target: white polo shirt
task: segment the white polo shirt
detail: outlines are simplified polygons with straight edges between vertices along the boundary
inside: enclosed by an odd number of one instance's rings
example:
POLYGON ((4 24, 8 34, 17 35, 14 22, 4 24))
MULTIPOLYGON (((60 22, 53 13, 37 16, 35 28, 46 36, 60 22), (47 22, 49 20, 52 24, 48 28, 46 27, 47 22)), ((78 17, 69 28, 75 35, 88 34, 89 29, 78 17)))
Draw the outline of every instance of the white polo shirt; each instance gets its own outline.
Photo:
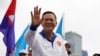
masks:
POLYGON ((29 45, 32 49, 32 52, 33 56, 68 56, 67 52, 65 48, 65 45, 64 45, 62 37, 53 33, 53 35, 54 35, 52 40, 47 39, 47 38, 43 31, 42 31, 38 34, 36 34, 36 31, 33 31, 29 29, 27 33, 25 35, 26 40, 29 45))

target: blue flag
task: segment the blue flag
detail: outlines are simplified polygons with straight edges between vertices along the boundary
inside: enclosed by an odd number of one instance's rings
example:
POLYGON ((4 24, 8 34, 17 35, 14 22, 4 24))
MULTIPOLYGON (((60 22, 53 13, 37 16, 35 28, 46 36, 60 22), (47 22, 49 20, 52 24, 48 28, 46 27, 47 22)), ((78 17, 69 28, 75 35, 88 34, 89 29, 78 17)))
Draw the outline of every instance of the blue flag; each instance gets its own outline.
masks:
POLYGON ((29 24, 25 29, 24 31, 18 40, 16 44, 16 47, 15 56, 20 56, 18 55, 20 50, 25 49, 26 49, 26 41, 24 35, 28 28, 29 28, 29 24))
POLYGON ((12 55, 15 49, 15 38, 14 27, 15 15, 16 1, 17 0, 12 0, 11 4, 10 5, 7 10, 6 14, 5 14, 1 24, 0 25, 0 30, 3 34, 4 35, 3 40, 4 43, 7 49, 6 54, 6 56, 11 56, 11 53, 12 55))
POLYGON ((62 26, 63 21, 63 17, 62 15, 60 22, 56 31, 56 33, 61 34, 59 35, 63 36, 62 33, 62 28, 63 24, 62 26))

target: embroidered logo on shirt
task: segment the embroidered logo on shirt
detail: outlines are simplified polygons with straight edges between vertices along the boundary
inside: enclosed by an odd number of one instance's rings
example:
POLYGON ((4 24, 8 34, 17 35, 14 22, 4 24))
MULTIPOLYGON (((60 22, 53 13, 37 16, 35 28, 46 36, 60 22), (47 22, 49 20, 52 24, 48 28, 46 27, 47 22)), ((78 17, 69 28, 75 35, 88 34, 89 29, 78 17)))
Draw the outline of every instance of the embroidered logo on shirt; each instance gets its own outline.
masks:
POLYGON ((61 46, 61 42, 59 41, 57 41, 57 45, 60 46, 61 46))

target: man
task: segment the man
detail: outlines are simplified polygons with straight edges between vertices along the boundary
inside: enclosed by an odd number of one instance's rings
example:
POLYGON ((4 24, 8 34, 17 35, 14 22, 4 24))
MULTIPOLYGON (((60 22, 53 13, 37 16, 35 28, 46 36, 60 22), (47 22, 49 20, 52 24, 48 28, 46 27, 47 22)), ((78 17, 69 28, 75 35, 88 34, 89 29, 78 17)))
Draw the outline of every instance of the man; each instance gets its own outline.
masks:
POLYGON ((27 51, 23 49, 21 51, 20 49, 19 56, 28 56, 28 51, 27 51))
POLYGON ((31 16, 32 20, 31 18, 31 24, 30 28, 26 34, 25 35, 26 40, 29 45, 32 49, 32 54, 35 54, 32 56, 68 56, 64 45, 63 40, 61 36, 54 33, 53 31, 57 24, 57 20, 56 16, 53 12, 49 11, 44 12, 42 16, 42 19, 40 19, 41 8, 37 8, 39 7, 38 6, 34 7, 34 16, 32 12, 31 11, 31 16), (40 24, 42 25, 43 29, 39 34, 36 34, 36 31, 38 27, 40 24))
POLYGON ((29 46, 28 51, 28 56, 32 56, 32 50, 29 46))
POLYGON ((65 47, 68 54, 68 56, 73 56, 71 50, 70 49, 71 47, 69 43, 65 43, 65 47))

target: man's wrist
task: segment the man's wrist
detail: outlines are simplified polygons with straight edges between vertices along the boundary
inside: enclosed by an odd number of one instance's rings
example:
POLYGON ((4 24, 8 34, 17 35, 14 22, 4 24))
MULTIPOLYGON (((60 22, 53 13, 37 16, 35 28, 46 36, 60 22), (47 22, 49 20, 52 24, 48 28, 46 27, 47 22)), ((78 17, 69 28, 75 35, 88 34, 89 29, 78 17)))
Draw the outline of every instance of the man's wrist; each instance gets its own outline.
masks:
POLYGON ((36 26, 32 24, 31 23, 30 29, 33 31, 37 30, 38 25, 36 26))

